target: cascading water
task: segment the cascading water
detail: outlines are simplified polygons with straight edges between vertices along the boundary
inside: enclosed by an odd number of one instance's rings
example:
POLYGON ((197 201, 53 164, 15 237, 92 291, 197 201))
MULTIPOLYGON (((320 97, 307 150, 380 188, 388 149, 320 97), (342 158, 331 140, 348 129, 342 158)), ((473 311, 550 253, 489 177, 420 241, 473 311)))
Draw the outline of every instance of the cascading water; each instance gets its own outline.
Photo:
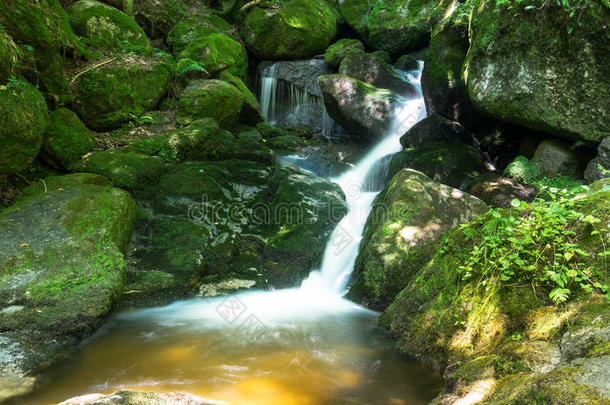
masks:
MULTIPOLYGON (((421 96, 396 107, 392 131, 355 167, 334 180, 342 187, 347 197, 348 213, 336 227, 327 245, 321 268, 313 272, 300 288, 247 292, 209 299, 196 299, 178 302, 167 306, 120 313, 85 344, 75 359, 50 377, 52 382, 32 397, 20 400, 24 405, 56 402, 82 393, 101 392, 108 393, 123 389, 166 392, 180 391, 211 398, 210 403, 245 405, 268 404, 290 405, 345 404, 423 404, 434 398, 442 382, 427 368, 394 353, 389 342, 375 332, 374 325, 377 315, 343 298, 343 293, 354 265, 365 223, 376 195, 383 186, 380 182, 364 181, 375 171, 383 157, 400 150, 399 137, 426 113, 421 96)), ((418 82, 420 70, 413 73, 412 80, 418 82)))

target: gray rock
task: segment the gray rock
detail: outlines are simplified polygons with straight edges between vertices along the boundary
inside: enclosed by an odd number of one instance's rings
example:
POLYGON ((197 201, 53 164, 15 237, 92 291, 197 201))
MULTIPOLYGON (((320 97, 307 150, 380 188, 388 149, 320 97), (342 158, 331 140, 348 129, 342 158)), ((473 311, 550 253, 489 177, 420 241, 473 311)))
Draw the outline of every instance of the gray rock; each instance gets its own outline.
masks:
POLYGON ((534 154, 534 158, 537 162, 543 176, 551 178, 560 174, 576 178, 583 178, 583 173, 584 163, 580 154, 572 149, 569 144, 559 140, 553 139, 546 139, 539 144, 534 154))
POLYGON ((464 127, 457 122, 452 121, 438 114, 433 113, 416 124, 407 131, 400 139, 401 145, 406 148, 421 148, 436 142, 450 142, 457 141, 469 144, 473 144, 473 137, 464 127))

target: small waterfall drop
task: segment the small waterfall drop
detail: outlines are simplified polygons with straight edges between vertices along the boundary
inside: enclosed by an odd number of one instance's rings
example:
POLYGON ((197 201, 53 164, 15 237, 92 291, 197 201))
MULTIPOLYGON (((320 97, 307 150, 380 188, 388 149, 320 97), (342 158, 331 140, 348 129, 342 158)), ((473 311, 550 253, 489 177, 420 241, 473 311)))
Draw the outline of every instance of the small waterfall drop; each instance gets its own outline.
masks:
POLYGON ((371 211, 373 202, 383 185, 378 181, 374 181, 374 173, 387 171, 388 158, 385 157, 401 150, 399 139, 410 127, 425 117, 426 113, 420 83, 421 72, 423 68, 423 62, 420 62, 418 71, 406 74, 407 79, 413 83, 417 89, 418 96, 402 104, 395 107, 391 129, 384 139, 353 168, 334 181, 340 185, 346 196, 348 208, 348 213, 339 223, 333 232, 327 244, 320 271, 313 271, 301 286, 305 289, 325 289, 338 293, 343 293, 348 283, 354 267, 367 218, 371 211))

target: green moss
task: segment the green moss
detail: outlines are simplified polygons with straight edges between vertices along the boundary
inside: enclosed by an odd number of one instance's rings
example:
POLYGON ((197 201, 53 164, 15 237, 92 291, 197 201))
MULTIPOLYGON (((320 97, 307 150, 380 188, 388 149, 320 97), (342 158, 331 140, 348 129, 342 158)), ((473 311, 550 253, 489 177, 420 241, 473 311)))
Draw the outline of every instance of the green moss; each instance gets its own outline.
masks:
POLYGON ((82 0, 72 4, 68 10, 70 18, 70 22, 75 32, 79 35, 86 38, 93 46, 105 48, 121 48, 126 42, 137 46, 149 46, 149 41, 141 27, 137 24, 133 18, 113 7, 94 0, 82 0))
POLYGON ((5 84, 9 78, 17 76, 19 71, 19 60, 21 56, 21 52, 13 40, 4 30, 0 24, 0 84, 5 84))
POLYGON ((249 51, 261 59, 277 60, 307 58, 323 52, 334 37, 337 30, 336 18, 330 7, 322 0, 284 0, 279 8, 267 9, 256 7, 250 10, 245 20, 243 28, 244 40, 249 51))
POLYGON ((176 55, 183 51, 189 44, 207 36, 215 34, 225 34, 229 36, 233 39, 239 41, 239 36, 235 34, 233 29, 230 24, 221 17, 211 14, 192 16, 177 23, 168 34, 167 39, 167 43, 176 55))
POLYGON ((360 41, 355 39, 340 39, 340 40, 328 47, 325 54, 325 58, 326 62, 335 67, 338 67, 341 62, 348 52, 364 52, 365 50, 364 44, 360 41))
POLYGON ((22 80, 16 80, 6 86, 0 86, 0 174, 13 174, 25 169, 37 156, 42 144, 42 137, 48 123, 48 113, 46 103, 41 93, 33 86, 22 80))
POLYGON ((45 134, 42 149, 43 156, 47 162, 53 166, 65 169, 69 169, 75 164, 80 161, 81 157, 93 149, 95 145, 93 137, 75 113, 65 108, 61 108, 50 114, 50 122, 45 134))
POLYGON ((212 34, 207 36, 198 38, 187 46, 180 54, 182 58, 187 58, 198 61, 203 65, 210 75, 226 70, 230 73, 244 79, 247 75, 248 62, 247 53, 243 45, 225 34, 212 34))

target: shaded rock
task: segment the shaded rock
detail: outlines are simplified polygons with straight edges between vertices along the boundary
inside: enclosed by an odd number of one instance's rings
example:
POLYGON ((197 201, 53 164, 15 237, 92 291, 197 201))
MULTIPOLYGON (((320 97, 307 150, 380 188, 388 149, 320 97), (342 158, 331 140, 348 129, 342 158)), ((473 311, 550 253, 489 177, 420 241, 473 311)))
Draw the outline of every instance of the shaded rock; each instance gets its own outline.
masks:
POLYGON ((247 93, 242 89, 222 80, 212 79, 214 80, 197 80, 191 81, 184 91, 179 101, 177 121, 182 124, 188 124, 198 119, 207 117, 214 118, 222 128, 232 129, 240 122, 249 125, 255 125, 263 119, 259 110, 255 111, 247 93))
POLYGON ((413 148, 418 149, 423 148, 435 142, 450 142, 457 141, 472 145, 473 141, 472 135, 458 123, 450 120, 438 114, 434 113, 423 119, 408 130, 400 139, 401 145, 405 148, 413 148))
POLYGON ((488 207, 484 202, 473 196, 442 184, 436 183, 422 173, 409 169, 404 169, 397 174, 376 200, 366 226, 364 236, 354 270, 354 279, 350 287, 349 298, 376 309, 383 309, 389 306, 397 295, 437 251, 439 239, 454 228, 473 219, 478 215, 487 211, 488 207))
POLYGON ((100 176, 85 174, 73 174, 65 176, 50 177, 31 186, 22 193, 15 204, 4 210, 0 216, 0 269, 0 308, 4 309, 19 304, 19 308, 14 311, 0 311, 0 321, 3 326, 0 335, 0 358, 4 358, 8 349, 12 354, 9 362, 0 362, 0 387, 6 379, 32 376, 64 355, 82 338, 92 333, 121 297, 125 273, 124 253, 130 237, 134 216, 134 203, 127 192, 111 187, 108 181, 100 176))
POLYGON ((342 126, 357 136, 372 140, 385 136, 392 127, 395 114, 394 106, 404 100, 401 96, 387 89, 379 89, 361 81, 344 75, 337 74, 321 76, 318 79, 328 114, 342 126))
POLYGON ((336 42, 328 47, 325 53, 325 59, 327 63, 334 67, 338 67, 342 61, 348 53, 357 52, 364 52, 365 48, 364 44, 360 41, 356 39, 341 39, 336 42))
POLYGON ((494 207, 505 208, 510 208, 512 199, 516 199, 528 202, 532 202, 536 196, 538 190, 533 186, 528 186, 516 182, 511 179, 495 173, 483 173, 473 179, 466 189, 467 192, 479 198, 488 204, 494 207))
POLYGON ((58 53, 56 49, 43 49, 35 50, 26 46, 22 46, 21 59, 19 64, 19 68, 26 80, 36 85, 46 98, 49 106, 58 106, 64 103, 73 103, 74 97, 71 93, 66 79, 64 62, 65 58, 58 53))
POLYGON ((244 21, 242 30, 246 46, 250 52, 260 59, 266 60, 299 59, 308 58, 324 52, 336 34, 337 28, 337 23, 335 15, 327 3, 322 0, 284 0, 279 3, 279 7, 265 8, 257 5, 250 9, 244 21))
POLYGON ((52 166, 63 169, 70 169, 81 160, 82 156, 91 151, 95 145, 95 141, 93 137, 75 113, 65 108, 59 108, 50 114, 49 124, 45 133, 41 153, 41 155, 46 162, 52 166))
POLYGON ((225 70, 243 79, 247 76, 248 60, 247 52, 241 43, 224 34, 210 34, 210 35, 198 38, 190 43, 179 55, 183 58, 188 58, 201 63, 205 68, 208 76, 212 76, 220 72, 225 70))
POLYGON ((370 84, 378 88, 391 90, 404 97, 413 97, 417 96, 417 88, 412 84, 389 64, 380 59, 373 54, 366 54, 362 52, 351 52, 344 56, 339 68, 339 73, 352 77, 370 84))
POLYGON ((428 113, 436 112, 462 124, 473 130, 479 128, 485 122, 480 114, 475 111, 471 103, 462 73, 462 67, 469 47, 468 30, 468 11, 469 3, 460 3, 449 17, 445 18, 434 28, 428 48, 421 79, 421 84, 428 113))
POLYGON ((389 179, 404 168, 411 168, 422 172, 435 181, 460 189, 464 189, 467 184, 485 170, 484 164, 479 152, 474 147, 458 142, 440 142, 431 144, 422 149, 416 150, 406 150, 392 155, 388 171, 389 179))
POLYGON ((167 43, 176 56, 183 51, 190 43, 213 34, 225 34, 238 41, 240 37, 236 35, 232 26, 225 19, 213 14, 204 14, 189 17, 177 23, 169 32, 166 39, 167 43))
POLYGON ((587 164, 584 175, 585 180, 589 183, 591 183, 601 179, 610 177, 610 137, 606 137, 600 144, 597 150, 599 154, 587 164))
POLYGON ((383 3, 380 7, 369 7, 368 3, 357 0, 345 0, 340 3, 340 12, 347 22, 364 40, 371 47, 378 50, 383 50, 397 56, 411 50, 423 48, 429 40, 431 28, 440 17, 450 3, 449 1, 436 2, 430 1, 397 0, 383 3))
POLYGON ((117 2, 133 3, 133 15, 124 8, 124 12, 133 16, 138 23, 144 30, 149 38, 154 40, 165 39, 172 28, 183 20, 192 16, 196 16, 201 20, 206 17, 213 15, 210 9, 210 1, 204 0, 173 0, 161 2, 154 0, 110 0, 117 2))
POLYGON ((59 405, 139 405, 143 404, 156 405, 162 405, 170 403, 174 405, 209 405, 214 403, 203 398, 186 393, 174 392, 176 393, 165 393, 163 394, 151 392, 129 391, 118 391, 112 394, 90 394, 77 397, 64 401, 59 405))
POLYGON ((578 22, 556 23, 565 17, 566 11, 558 4, 543 5, 543 0, 536 1, 532 9, 517 11, 496 0, 485 0, 473 9, 470 27, 471 34, 470 45, 464 68, 469 96, 476 108, 495 118, 569 139, 593 142, 599 142, 610 133, 610 109, 606 101, 610 98, 610 52, 605 28, 610 17, 610 10, 600 2, 590 2, 583 5, 578 22), (569 39, 562 40, 568 33, 569 39), (531 40, 534 34, 537 41, 531 40))
POLYGON ((399 70, 406 71, 413 71, 419 69, 419 62, 414 56, 410 55, 403 55, 398 58, 394 64, 394 67, 399 70))
POLYGON ((318 77, 323 75, 332 74, 331 66, 323 59, 312 59, 291 61, 283 61, 272 63, 262 63, 258 68, 259 81, 263 78, 272 78, 283 81, 311 95, 318 97, 322 97, 318 81, 318 77))
POLYGON ((311 270, 319 266, 328 237, 337 224, 347 212, 345 197, 339 186, 325 179, 298 169, 294 166, 287 165, 277 167, 273 180, 277 188, 270 205, 270 218, 268 230, 268 239, 264 251, 265 263, 264 261, 265 276, 274 287, 296 286, 308 275, 311 270))
POLYGON ((26 168, 35 158, 38 154, 42 144, 43 135, 48 123, 48 115, 47 106, 43 96, 35 87, 24 81, 20 81, 9 86, 0 86, 0 174, 11 174, 19 172, 26 168))
POLYGON ((149 41, 146 35, 140 26, 136 23, 134 19, 116 8, 94 0, 81 0, 69 6, 68 13, 70 17, 70 22, 75 33, 86 38, 94 46, 104 48, 121 49, 127 43, 138 46, 145 47, 149 46, 149 41))
POLYGON ((75 86, 76 102, 76 110, 90 129, 101 130, 115 129, 157 106, 168 89, 171 76, 169 68, 163 58, 148 58, 132 55, 119 57, 110 63, 88 71, 79 77, 75 86))
POLYGON ((157 157, 152 157, 137 153, 118 151, 99 151, 91 154, 86 160, 83 170, 84 171, 101 175, 107 178, 116 186, 131 191, 154 186, 159 177, 165 169, 164 161, 157 157))
POLYGON ((536 150, 533 158, 536 162, 541 171, 541 175, 549 178, 554 177, 560 174, 571 177, 578 178, 583 178, 583 156, 571 148, 570 144, 554 139, 546 139, 539 144, 536 150))
POLYGON ((6 32, 0 30, 0 85, 4 85, 9 78, 18 76, 19 72, 19 61, 21 57, 21 53, 14 41, 6 32))

